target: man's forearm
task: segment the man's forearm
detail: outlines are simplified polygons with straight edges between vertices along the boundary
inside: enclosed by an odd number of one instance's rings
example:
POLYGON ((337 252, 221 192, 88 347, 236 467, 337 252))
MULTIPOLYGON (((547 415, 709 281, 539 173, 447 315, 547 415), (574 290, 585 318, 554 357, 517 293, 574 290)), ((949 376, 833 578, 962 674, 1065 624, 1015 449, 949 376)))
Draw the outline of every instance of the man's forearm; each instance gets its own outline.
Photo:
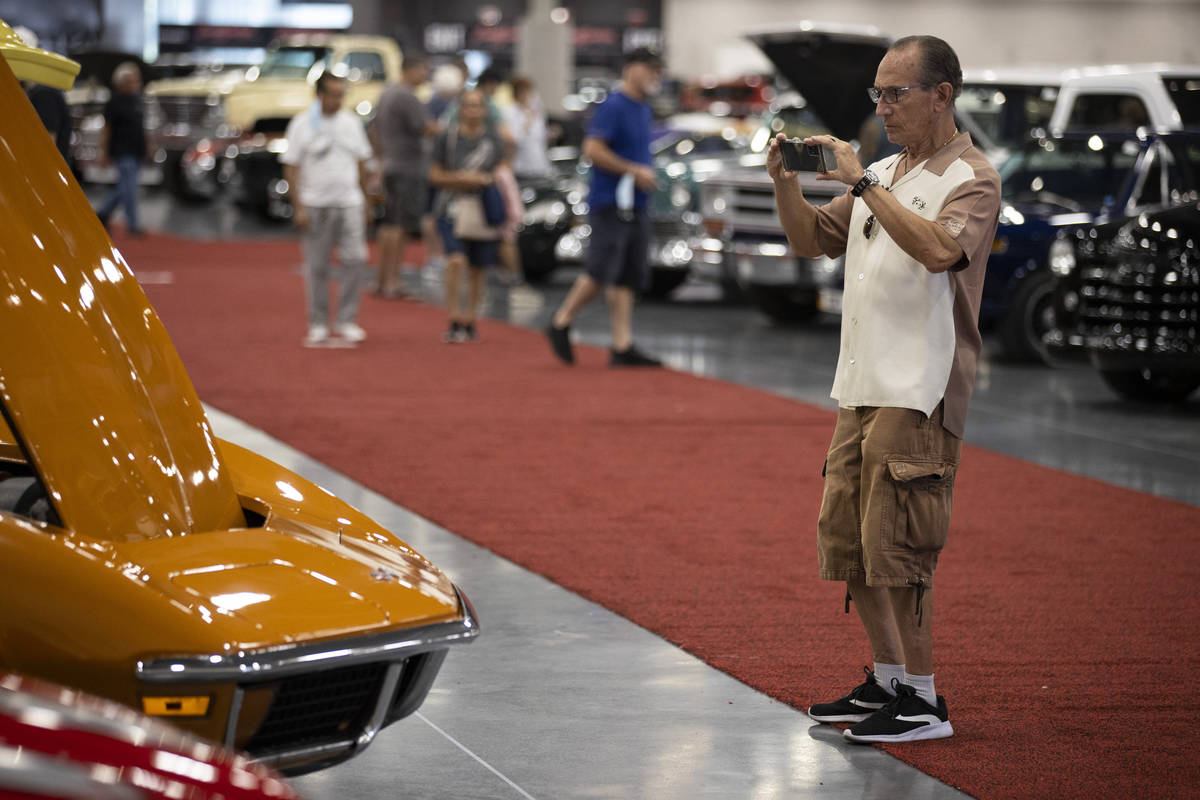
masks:
POLYGON ((879 186, 868 189, 863 195, 868 207, 891 238, 903 251, 923 265, 929 272, 936 273, 943 272, 956 266, 963 258, 963 250, 953 238, 937 222, 925 219, 903 207, 895 197, 879 186))
POLYGON ((300 178, 299 170, 296 165, 284 165, 284 178, 288 187, 287 195, 294 209, 300 209, 300 188, 299 184, 300 178))
POLYGON ((791 247, 796 256, 804 258, 814 258, 823 254, 818 238, 816 209, 804 197, 795 179, 784 179, 775 182, 775 192, 777 212, 791 247))
POLYGON ((590 160, 595 168, 601 169, 607 172, 623 175, 634 171, 639 165, 623 158, 614 153, 601 139, 587 138, 584 145, 584 156, 590 160))

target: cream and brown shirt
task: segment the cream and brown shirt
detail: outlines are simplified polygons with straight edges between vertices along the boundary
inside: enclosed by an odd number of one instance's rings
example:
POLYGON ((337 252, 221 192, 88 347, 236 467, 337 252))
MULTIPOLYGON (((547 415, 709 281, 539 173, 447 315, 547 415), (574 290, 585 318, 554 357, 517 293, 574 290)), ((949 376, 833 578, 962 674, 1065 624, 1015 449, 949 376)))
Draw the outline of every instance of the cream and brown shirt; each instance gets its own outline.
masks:
POLYGON ((912 408, 929 415, 944 401, 944 428, 962 438, 981 347, 978 319, 986 264, 998 224, 1001 182, 997 172, 974 146, 968 133, 960 133, 931 157, 893 181, 899 154, 874 163, 869 167, 905 208, 942 226, 963 249, 964 259, 951 271, 933 274, 901 249, 876 220, 868 239, 863 228, 871 213, 863 200, 846 193, 818 209, 818 240, 826 256, 846 255, 840 353, 831 396, 846 408, 867 406, 912 408))

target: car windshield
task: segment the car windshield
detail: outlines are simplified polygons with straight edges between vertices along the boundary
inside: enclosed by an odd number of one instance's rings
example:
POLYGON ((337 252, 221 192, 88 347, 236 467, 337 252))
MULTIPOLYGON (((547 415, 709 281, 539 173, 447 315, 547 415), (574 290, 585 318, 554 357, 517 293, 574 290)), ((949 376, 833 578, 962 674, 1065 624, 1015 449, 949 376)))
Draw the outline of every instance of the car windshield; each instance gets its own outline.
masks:
POLYGON ((1097 208, 1111 202, 1120 194, 1130 177, 1141 149, 1139 141, 1132 138, 1106 138, 1092 136, 1087 138, 1045 139, 1030 143, 1007 159, 999 169, 1002 182, 1002 197, 1009 202, 1041 202, 1055 204, 1074 211, 1097 208))
POLYGON ((956 102, 956 109, 968 115, 995 144, 1008 148, 1020 147, 1036 129, 1047 129, 1059 91, 1054 86, 988 84, 974 85, 963 85, 962 93, 956 102))
POLYGON ((1179 111, 1184 128, 1193 129, 1200 129, 1200 75, 1193 76, 1176 76, 1164 77, 1164 85, 1179 111))
POLYGON ((283 47, 268 53, 259 69, 259 77, 284 78, 296 78, 303 79, 307 77, 314 64, 327 58, 329 48, 319 47, 283 47))

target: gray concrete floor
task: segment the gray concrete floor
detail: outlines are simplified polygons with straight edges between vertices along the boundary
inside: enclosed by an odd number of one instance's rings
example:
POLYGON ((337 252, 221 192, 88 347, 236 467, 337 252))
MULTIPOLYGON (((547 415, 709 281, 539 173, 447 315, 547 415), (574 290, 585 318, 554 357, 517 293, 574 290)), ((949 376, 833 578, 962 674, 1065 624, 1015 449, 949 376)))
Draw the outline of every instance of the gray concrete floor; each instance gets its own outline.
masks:
MULTIPOLYGON (((364 755, 339 767, 295 780, 309 798, 638 798, 951 797, 959 793, 874 749, 846 746, 837 732, 744 686, 633 624, 447 532, 231 418, 213 413, 219 432, 312 478, 369 513, 435 561, 467 591, 481 613, 485 635, 451 655, 430 698, 418 714, 385 731, 364 755)), ((1131 404, 1115 398, 1085 363, 1065 363, 1054 368, 1000 363, 986 349, 968 422, 967 442, 1030 461, 1200 506, 1200 395, 1174 407, 1131 404)), ((752 308, 723 302, 709 286, 685 283, 671 302, 639 305, 636 324, 639 345, 661 355, 672 368, 752 386, 826 408, 837 351, 837 319, 794 328, 773 326, 752 308)), ((288 236, 288 229, 240 215, 226 204, 184 207, 155 192, 145 201, 145 227, 198 236, 288 236)), ((539 329, 565 293, 576 271, 563 268, 544 287, 489 288, 488 314, 520 325, 539 329)), ((607 345, 607 313, 598 302, 575 325, 576 342, 607 345)), ((439 277, 433 273, 409 277, 410 287, 432 300, 440 299, 439 277)))

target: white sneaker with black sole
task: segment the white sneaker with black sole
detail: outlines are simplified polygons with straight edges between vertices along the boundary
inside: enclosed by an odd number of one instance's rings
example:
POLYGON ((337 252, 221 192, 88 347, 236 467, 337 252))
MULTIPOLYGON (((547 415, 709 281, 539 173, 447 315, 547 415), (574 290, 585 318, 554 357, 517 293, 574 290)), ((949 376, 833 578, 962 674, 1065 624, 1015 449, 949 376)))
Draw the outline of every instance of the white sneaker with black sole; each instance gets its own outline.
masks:
POLYGON ((949 721, 945 698, 939 695, 936 707, 917 695, 914 688, 893 679, 893 687, 897 691, 896 697, 872 715, 844 731, 844 737, 851 742, 868 744, 904 742, 945 738, 953 736, 953 729, 949 721))
POLYGON ((865 720, 892 700, 892 695, 880 685, 870 667, 864 666, 863 670, 866 675, 866 680, 847 695, 835 701, 827 703, 815 704, 807 709, 807 714, 816 721, 825 723, 846 722, 859 722, 865 720))

